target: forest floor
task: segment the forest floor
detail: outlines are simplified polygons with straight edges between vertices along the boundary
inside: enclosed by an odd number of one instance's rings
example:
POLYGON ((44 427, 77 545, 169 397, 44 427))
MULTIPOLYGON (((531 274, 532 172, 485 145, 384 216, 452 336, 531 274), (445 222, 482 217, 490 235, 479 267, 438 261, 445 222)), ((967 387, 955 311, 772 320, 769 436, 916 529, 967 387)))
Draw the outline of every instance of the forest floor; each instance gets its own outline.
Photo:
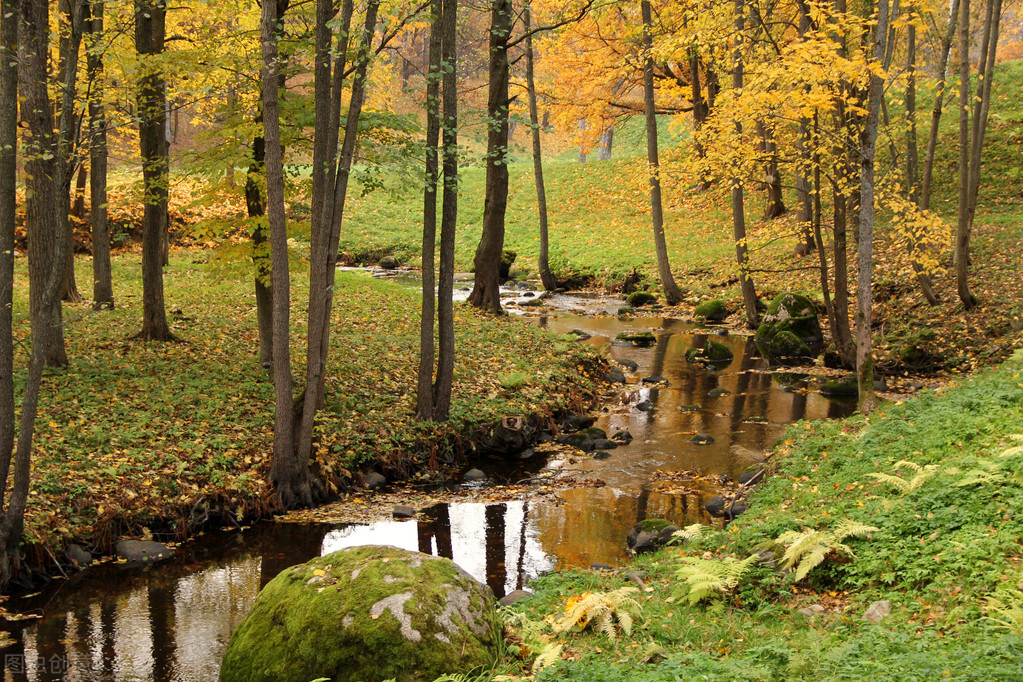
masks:
MULTIPOLYGON (((132 339, 142 321, 139 254, 124 253, 114 259, 115 310, 94 312, 90 300, 63 306, 70 367, 46 371, 33 451, 33 477, 25 529, 26 547, 42 556, 58 556, 65 543, 78 542, 103 553, 124 536, 176 539, 188 536, 202 522, 246 524, 272 511, 267 473, 272 446, 273 392, 269 378, 259 365, 254 302, 248 270, 211 262, 207 251, 173 250, 165 275, 167 310, 178 343, 142 343, 132 339)), ((461 306, 456 309, 457 360, 450 421, 424 424, 415 419, 415 388, 419 343, 418 292, 359 273, 341 272, 334 312, 325 409, 319 415, 315 466, 331 494, 361 488, 363 472, 376 470, 396 478, 429 469, 447 471, 457 468, 474 446, 474 431, 510 415, 535 415, 543 419, 590 406, 599 385, 599 357, 588 347, 519 320, 497 320, 461 306)), ((17 270, 15 308, 18 363, 27 363, 28 334, 26 260, 20 257, 17 270)), ((293 352, 295 377, 304 377, 304 286, 299 272, 293 283, 293 352)), ((90 261, 79 259, 78 281, 91 282, 90 261)), ((26 377, 22 371, 16 377, 18 392, 26 377)))

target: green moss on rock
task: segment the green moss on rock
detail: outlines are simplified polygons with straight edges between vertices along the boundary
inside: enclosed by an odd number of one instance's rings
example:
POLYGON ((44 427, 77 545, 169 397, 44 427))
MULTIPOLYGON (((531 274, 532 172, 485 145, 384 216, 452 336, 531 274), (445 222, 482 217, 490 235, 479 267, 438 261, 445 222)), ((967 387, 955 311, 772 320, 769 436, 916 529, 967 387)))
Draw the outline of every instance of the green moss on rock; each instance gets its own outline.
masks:
POLYGON ((396 678, 407 681, 432 680, 441 675, 489 666, 495 659, 501 631, 492 593, 449 560, 391 547, 367 546, 339 551, 281 571, 260 593, 250 613, 233 633, 222 663, 220 679, 226 682, 245 681, 305 682, 322 677, 340 681, 396 678))
POLYGON ((626 301, 630 307, 639 307, 656 302, 657 300, 656 296, 648 292, 642 291, 638 291, 628 295, 626 301))
POLYGON ((654 334, 648 331, 643 332, 627 333, 621 333, 617 335, 617 339, 631 342, 637 345, 645 346, 646 345, 652 345, 657 340, 654 334))
POLYGON ((789 331, 781 331, 776 334, 768 346, 772 357, 785 358, 808 357, 812 356, 812 352, 809 346, 805 343, 796 335, 789 331))
POLYGON ((710 321, 721 322, 728 314, 728 310, 725 301, 719 298, 715 298, 703 302, 696 307, 695 311, 695 315, 710 321))

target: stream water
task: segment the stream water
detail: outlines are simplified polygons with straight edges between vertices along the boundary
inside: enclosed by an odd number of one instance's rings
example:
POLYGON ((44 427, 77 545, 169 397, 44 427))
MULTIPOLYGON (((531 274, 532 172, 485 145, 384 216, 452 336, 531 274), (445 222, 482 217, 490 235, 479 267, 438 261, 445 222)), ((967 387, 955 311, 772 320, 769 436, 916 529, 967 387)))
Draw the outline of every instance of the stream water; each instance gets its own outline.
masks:
MULTIPOLYGON (((5 680, 216 680, 220 659, 232 631, 248 611, 261 587, 283 569, 323 553, 361 544, 389 544, 449 557, 501 596, 549 570, 600 563, 619 565, 627 558, 625 535, 639 519, 658 517, 682 524, 713 521, 702 509, 715 490, 684 491, 655 480, 655 471, 691 470, 735 477, 750 464, 747 452, 767 449, 793 420, 845 417, 854 406, 792 388, 799 378, 758 372, 763 366, 748 337, 725 335, 668 318, 642 317, 626 320, 580 314, 615 311, 621 303, 613 299, 558 296, 552 302, 558 313, 531 319, 559 333, 580 329, 592 336, 586 343, 609 346, 611 357, 635 361, 637 368, 614 402, 605 406, 596 425, 608 431, 628 430, 635 439, 605 460, 577 457, 527 462, 530 471, 556 466, 599 477, 606 485, 563 490, 553 499, 511 501, 498 504, 459 503, 432 507, 413 520, 351 525, 261 523, 243 532, 213 532, 180 546, 174 559, 146 569, 104 564, 54 584, 38 594, 9 603, 10 608, 43 614, 41 619, 12 624, 13 645, 3 651, 5 680), (685 362, 684 352, 694 345, 703 345, 709 333, 734 352, 731 364, 713 371, 685 362), (612 342, 620 331, 653 331, 658 341, 646 349, 612 342), (668 385, 642 385, 641 378, 666 377, 668 385), (690 441, 697 432, 714 440, 705 446, 690 441), (709 397, 712 389, 727 389, 728 395, 709 397)), ((472 463, 496 476, 501 465, 485 461, 472 463)))

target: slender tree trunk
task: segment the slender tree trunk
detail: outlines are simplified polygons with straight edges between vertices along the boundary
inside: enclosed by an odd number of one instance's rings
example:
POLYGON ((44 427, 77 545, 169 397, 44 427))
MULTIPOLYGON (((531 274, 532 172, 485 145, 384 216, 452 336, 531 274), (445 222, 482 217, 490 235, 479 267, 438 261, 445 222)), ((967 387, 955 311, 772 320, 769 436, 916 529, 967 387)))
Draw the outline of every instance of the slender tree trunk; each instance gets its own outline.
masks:
POLYGON ((668 305, 676 305, 682 302, 682 295, 674 279, 670 266, 665 237, 659 168, 659 157, 653 74, 654 67, 651 53, 652 47, 652 14, 649 0, 642 0, 641 7, 643 26, 644 58, 644 104, 646 127, 647 152, 650 175, 649 179, 652 221, 659 275, 668 305))
POLYGON ((62 300, 75 303, 82 301, 83 297, 78 290, 75 277, 73 226, 69 218, 71 210, 71 189, 76 167, 77 118, 74 103, 77 83, 78 65, 83 29, 83 0, 69 0, 61 4, 61 28, 59 42, 59 72, 60 96, 58 128, 59 132, 58 145, 60 154, 56 160, 56 173, 59 229, 69 242, 65 264, 65 270, 61 287, 62 300))
MULTIPOLYGON (((367 6, 364 26, 353 78, 350 100, 337 169, 332 185, 332 195, 324 198, 324 227, 328 228, 323 253, 310 255, 312 259, 324 261, 324 267, 316 271, 310 270, 310 283, 306 381, 296 444, 297 456, 301 462, 308 462, 312 451, 312 441, 315 413, 322 405, 324 395, 326 362, 329 352, 330 316, 334 291, 338 245, 351 168, 354 158, 360 117, 365 95, 365 86, 379 4, 379 0, 370 0, 367 6)), ((323 492, 318 484, 312 491, 318 496, 323 492)))
MULTIPOLYGON (((22 398, 17 441, 13 453, 5 441, 0 442, 0 484, 10 492, 3 495, 4 504, 0 518, 0 589, 6 588, 17 566, 31 474, 31 450, 41 382, 48 352, 46 338, 58 324, 60 286, 64 271, 58 264, 63 264, 68 246, 67 240, 56 239, 51 261, 59 266, 51 267, 44 282, 37 282, 37 288, 42 290, 39 300, 38 317, 33 316, 32 343, 28 372, 22 398), (13 485, 9 482, 13 454, 13 485)), ((35 81, 23 79, 24 108, 31 108, 36 100, 47 100, 46 113, 37 112, 28 118, 37 125, 50 116, 46 91, 46 59, 49 35, 47 0, 24 0, 21 4, 25 48, 22 53, 25 75, 39 78, 35 81)), ((10 25, 16 22, 2 21, 0 47, 8 58, 13 51, 18 30, 10 25)), ((14 113, 1 103, 0 127, 4 128, 2 138, 11 138, 9 127, 14 113)), ((19 3, 14 0, 3 0, 1 7, 5 18, 17 16, 19 3)), ((0 69, 0 85, 9 86, 15 78, 7 69, 13 65, 5 59, 5 63, 0 69)), ((0 417, 5 422, 14 424, 13 399, 9 406, 2 403, 0 417)), ((35 144, 52 143, 53 125, 39 138, 31 127, 35 144)), ((8 255, 0 255, 0 271, 4 279, 0 281, 0 298, 8 295, 3 293, 8 255)), ((13 199, 14 186, 0 186, 0 194, 4 195, 2 210, 6 209, 7 200, 13 199)), ((11 329, 0 315, 0 337, 6 337, 11 329)), ((5 102, 16 102, 12 90, 5 90, 5 102)), ((55 197, 51 179, 49 200, 52 208, 55 197)), ((8 240, 8 226, 4 224, 2 241, 8 240)), ((0 400, 6 401, 5 390, 0 392, 0 400)), ((35 153, 41 147, 37 146, 29 149, 35 153)), ((9 235, 13 247, 13 228, 9 235)), ((6 364, 1 372, 8 372, 6 364)), ((3 341, 0 351, 7 345, 3 341)))
MULTIPOLYGON (((699 70, 699 58, 695 47, 690 49, 689 61, 692 110, 694 133, 694 148, 698 157, 702 160, 706 158, 706 150, 700 139, 700 132, 709 115, 709 107, 708 102, 704 95, 704 90, 701 86, 699 70)), ((710 182, 704 178, 697 186, 697 191, 704 192, 710 188, 710 182)), ((708 81, 708 92, 711 87, 708 81)))
POLYGON ((599 139, 598 150, 598 161, 609 161, 612 157, 612 150, 614 135, 614 125, 608 125, 602 132, 599 139))
MULTIPOLYGON (((799 121, 796 143, 797 159, 796 171, 797 221, 797 242, 794 252, 799 257, 809 254, 819 244, 811 224, 812 211, 811 204, 809 171, 811 154, 809 147, 809 118, 803 116, 799 121)), ((804 2, 798 2, 799 16, 798 30, 800 40, 805 41, 812 27, 809 6, 804 2)))
MULTIPOLYGON (((537 193, 539 228, 539 273, 545 290, 551 291, 557 288, 557 280, 551 272, 549 264, 549 234, 548 215, 541 149, 541 141, 534 73, 534 55, 531 31, 531 5, 528 1, 523 12, 524 29, 527 35, 525 42, 526 72, 526 79, 532 140, 532 151, 535 181, 537 193)), ((608 127, 609 134, 613 132, 613 127, 608 127)), ((608 156, 610 159, 610 137, 608 156)))
POLYGON ((763 143, 763 150, 767 159, 765 166, 765 182, 768 200, 764 215, 764 220, 770 220, 785 214, 788 210, 784 203, 783 189, 778 159, 777 146, 772 129, 761 121, 757 124, 763 143))
POLYGON ((432 23, 429 40, 429 63, 426 84, 426 111, 427 119, 422 253, 422 306, 420 332, 420 361, 418 371, 417 398, 417 419, 424 420, 433 420, 433 377, 435 357, 434 340, 436 304, 435 277, 438 171, 438 147, 440 140, 440 90, 442 50, 443 13, 441 0, 431 0, 432 23))
MULTIPOLYGON (((907 31, 907 82, 905 102, 907 124, 906 155, 906 172, 907 184, 911 200, 918 204, 920 203, 920 188, 918 184, 918 172, 919 158, 917 135, 916 112, 916 26, 910 22, 907 31)), ((938 300, 933 291, 930 275, 921 265, 917 256, 918 244, 911 231, 909 238, 910 261, 921 292, 930 305, 936 305, 938 300)))
POLYGON ((438 420, 446 419, 449 413, 452 393, 455 344, 453 306, 453 286, 455 259, 455 234, 457 219, 458 184, 457 91, 457 0, 443 0, 443 23, 442 56, 444 63, 442 83, 443 99, 442 153, 443 201, 441 221, 440 272, 438 287, 438 346, 437 371, 434 387, 434 418, 438 420))
MULTIPOLYGON (((967 163, 966 177, 967 185, 965 192, 960 186, 959 219, 957 229, 954 259, 958 294, 965 308, 971 311, 979 302, 969 287, 968 278, 970 243, 979 192, 982 151, 986 130, 1001 14, 1001 0, 988 0, 981 32, 982 40, 979 62, 977 90, 972 102, 972 126, 970 125, 969 64, 968 53, 961 61, 961 98, 960 131, 961 137, 960 164, 967 163)), ((968 19, 969 0, 961 0, 961 4, 967 8, 960 15, 960 50, 969 43, 968 19)), ((960 183, 965 176, 960 168, 960 183)))
POLYGON ((145 61, 138 85, 139 142, 143 169, 144 197, 142 263, 143 285, 143 315, 142 328, 137 337, 143 340, 164 341, 176 340, 168 325, 165 311, 163 277, 164 249, 168 227, 167 214, 169 153, 165 135, 166 114, 165 110, 166 84, 163 75, 150 64, 146 58, 163 52, 165 36, 165 7, 160 0, 136 0, 136 50, 145 61))
POLYGON ((509 173, 507 164, 510 68, 507 51, 513 20, 512 0, 491 0, 491 17, 488 104, 488 143, 485 200, 481 239, 474 258, 475 282, 468 300, 473 306, 495 314, 502 314, 499 289, 500 279, 500 263, 504 246, 505 219, 509 186, 509 173))
MULTIPOLYGON (((871 330, 872 322, 872 302, 873 242, 876 146, 881 106, 884 95, 885 77, 870 71, 866 120, 861 136, 860 204, 858 259, 857 314, 857 339, 856 364, 859 394, 858 405, 860 411, 865 414, 872 412, 875 406, 874 389, 874 377, 871 330)), ((889 11, 888 0, 877 0, 877 22, 872 31, 871 60, 877 67, 883 64, 888 45, 889 11)))
POLYGON ((281 350, 273 354, 273 374, 275 397, 274 446, 270 469, 270 478, 284 507, 289 508, 301 504, 311 504, 312 498, 309 483, 308 460, 299 460, 294 449, 291 358, 289 350, 290 314, 290 281, 283 183, 283 153, 280 135, 278 93, 277 3, 264 2, 261 19, 261 44, 264 65, 262 71, 262 101, 266 163, 267 208, 271 247, 273 302, 273 332, 274 348, 281 350))
POLYGON ((58 172, 56 161, 60 152, 48 89, 49 9, 45 0, 26 0, 22 3, 21 80, 21 114, 27 133, 24 158, 26 198, 25 207, 29 249, 30 310, 33 327, 33 343, 41 344, 45 365, 64 366, 68 364, 64 340, 62 313, 59 297, 50 304, 53 310, 43 310, 46 288, 53 271, 59 272, 58 282, 63 280, 67 248, 60 248, 68 236, 61 231, 58 216, 57 192, 58 172))
MULTIPOLYGON (((741 177, 733 177, 732 182, 732 190, 731 194, 732 206, 733 228, 740 282, 746 313, 746 323, 749 328, 756 328, 759 322, 759 316, 755 288, 749 266, 749 253, 746 238, 746 223, 744 209, 744 193, 741 177)), ((745 10, 745 0, 735 0, 735 16, 736 43, 734 53, 733 87, 740 90, 743 86, 744 70, 742 51, 743 35, 745 28, 744 14, 745 10)), ((736 130, 740 137, 742 132, 741 122, 736 121, 736 130)))
MULTIPOLYGON (((259 344, 258 351, 260 366, 272 374, 273 362, 273 307, 271 255, 265 220, 256 220, 253 225, 251 237, 252 255, 254 270, 254 294, 256 303, 259 344)), ((245 191, 247 214, 250 218, 264 219, 266 212, 261 187, 265 172, 265 144, 262 134, 257 134, 253 141, 253 157, 246 176, 245 191)), ((256 116, 256 124, 263 126, 263 118, 261 113, 256 116)))
POLYGON ((88 13, 87 28, 89 36, 87 51, 87 70, 92 94, 89 103, 90 155, 90 220, 92 231, 93 255, 93 309, 97 310, 114 309, 107 203, 107 126, 103 95, 105 88, 104 64, 101 43, 104 27, 104 2, 94 1, 85 5, 88 13))
POLYGON ((952 0, 948 23, 948 28, 942 40, 937 72, 938 80, 931 117, 931 121, 923 171, 920 199, 920 205, 923 210, 929 210, 930 205, 933 168, 940 120, 942 115, 947 79, 948 60, 957 27, 960 0, 952 0))
POLYGON ((18 105, 18 19, 21 9, 19 0, 0 0, 0 17, 12 17, 13 21, 0 19, 0 92, 5 94, 0 100, 0 481, 6 482, 15 443, 15 403, 13 377, 14 367, 13 318, 14 251, 16 202, 16 180, 18 105))

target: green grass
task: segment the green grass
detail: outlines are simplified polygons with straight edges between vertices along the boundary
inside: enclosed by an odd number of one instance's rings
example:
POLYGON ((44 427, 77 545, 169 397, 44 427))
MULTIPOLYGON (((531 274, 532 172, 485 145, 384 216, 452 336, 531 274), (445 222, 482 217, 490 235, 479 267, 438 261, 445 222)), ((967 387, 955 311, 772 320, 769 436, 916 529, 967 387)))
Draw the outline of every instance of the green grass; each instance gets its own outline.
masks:
MULTIPOLYGON (((64 306, 70 368, 46 372, 33 458, 34 475, 26 525, 26 540, 59 545, 72 537, 102 545, 121 533, 186 517, 193 504, 202 500, 248 515, 264 507, 269 491, 265 477, 272 445, 273 389, 258 364, 254 298, 246 269, 208 263, 205 251, 175 250, 165 275, 166 301, 172 327, 182 343, 141 343, 129 339, 141 324, 139 256, 127 253, 114 259, 116 311, 92 312, 88 302, 64 306)), ((581 371, 593 358, 581 347, 556 355, 552 335, 518 320, 501 320, 478 315, 468 307, 456 306, 456 369, 451 421, 441 424, 421 424, 414 419, 415 377, 418 364, 418 293, 356 273, 340 273, 332 327, 326 406, 319 421, 317 463, 331 491, 357 481, 359 470, 370 466, 396 472, 421 467, 431 456, 442 463, 455 460, 454 450, 473 428, 511 414, 547 415, 576 406, 593 384, 581 371), (501 376, 515 372, 515 388, 504 387, 501 376)), ((293 353, 295 377, 304 378, 304 273, 293 275, 293 353)), ((25 259, 19 259, 16 286, 17 363, 24 366, 28 337, 25 259)), ((79 283, 92 281, 89 260, 79 259, 79 283)), ((21 393, 25 370, 15 376, 21 393)))
MULTIPOLYGON (((629 680, 702 679, 1015 679, 1023 656, 1023 627, 1010 630, 992 619, 1000 616, 987 602, 992 595, 1007 596, 1023 582, 1023 517, 1023 450, 1003 458, 1002 454, 1023 443, 1012 436, 1023 432, 1023 351, 1003 366, 944 391, 883 408, 872 417, 795 425, 775 455, 776 470, 755 494, 752 509, 723 532, 706 533, 696 541, 635 559, 626 570, 644 569, 650 589, 641 599, 643 613, 629 638, 617 643, 588 632, 559 637, 568 656, 541 674, 540 679, 613 680, 628 670, 629 680), (832 527, 845 518, 879 527, 867 538, 847 541, 856 553, 850 561, 831 556, 801 583, 763 563, 750 570, 732 592, 706 605, 687 606, 677 572, 681 556, 745 556, 785 531, 832 527), (892 473, 901 459, 938 466, 935 474, 906 494, 870 476, 873 472, 892 473), (860 619, 870 602, 890 599, 893 613, 876 626, 860 619), (795 612, 811 603, 823 604, 827 612, 812 619, 795 612)), ((566 571, 544 577, 530 585, 537 595, 513 607, 535 625, 563 613, 566 598, 587 592, 607 591, 629 583, 621 572, 566 571)))

